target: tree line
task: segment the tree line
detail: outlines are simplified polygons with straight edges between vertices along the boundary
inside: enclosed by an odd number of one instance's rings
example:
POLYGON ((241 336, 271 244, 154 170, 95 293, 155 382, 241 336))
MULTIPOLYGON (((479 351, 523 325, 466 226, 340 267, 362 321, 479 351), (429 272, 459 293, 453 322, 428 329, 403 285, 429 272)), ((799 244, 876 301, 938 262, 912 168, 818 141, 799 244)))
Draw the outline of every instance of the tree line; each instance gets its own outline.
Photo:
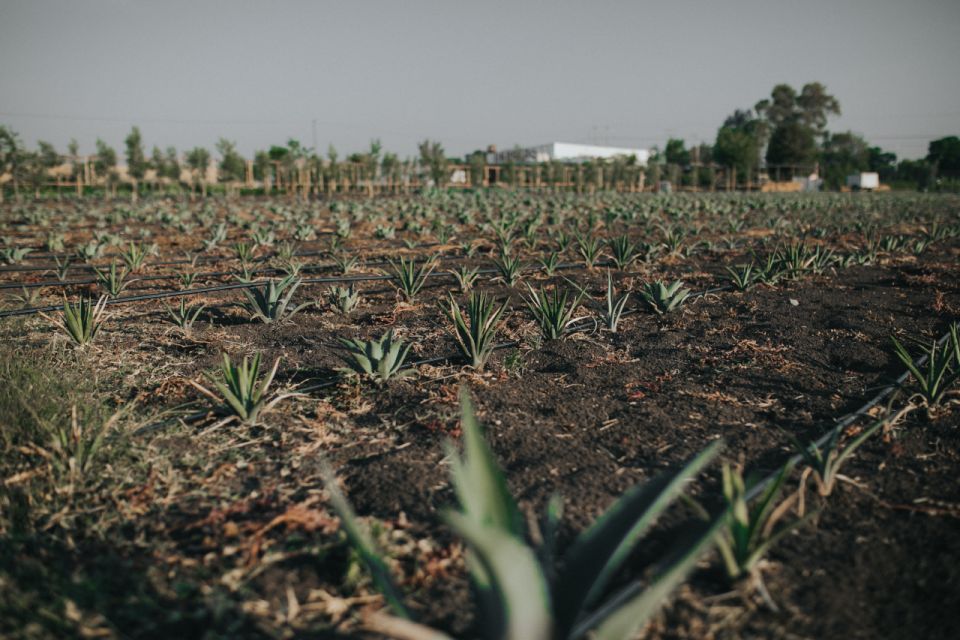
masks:
MULTIPOLYGON (((716 179, 715 168, 726 169, 738 184, 750 183, 762 169, 787 178, 817 169, 827 188, 838 189, 850 173, 876 171, 883 182, 899 188, 960 190, 960 138, 954 135, 931 141, 925 158, 903 161, 851 131, 832 132, 827 129, 830 116, 841 115, 840 102, 819 82, 804 84, 799 92, 787 84, 776 85, 768 96, 750 108, 737 110, 720 125, 713 144, 699 144, 688 149, 683 139, 670 138, 662 150, 654 147, 644 176, 652 183, 666 178, 682 186, 706 186, 716 179)), ((448 178, 449 163, 455 160, 467 165, 473 184, 479 184, 487 158, 481 149, 458 159, 448 159, 440 142, 425 140, 419 144, 419 157, 401 160, 396 154, 384 151, 379 140, 373 140, 367 150, 350 154, 342 160, 332 144, 323 155, 294 139, 255 153, 250 163, 239 153, 235 142, 222 138, 215 144, 216 159, 206 147, 195 147, 181 154, 173 147, 154 147, 147 155, 139 128, 134 126, 124 141, 127 176, 136 190, 149 173, 154 181, 185 182, 205 192, 207 169, 215 162, 218 181, 226 184, 245 182, 249 176, 263 184, 292 181, 296 172, 305 169, 317 180, 335 183, 344 179, 368 181, 403 180, 415 175, 441 187, 448 178), (344 174, 349 166, 350 179, 344 174)), ((77 141, 71 140, 65 157, 49 142, 39 140, 36 149, 28 149, 12 129, 0 124, 0 175, 9 175, 15 192, 21 186, 38 189, 54 171, 65 171, 62 177, 75 178, 82 169, 77 141)), ((119 181, 117 150, 98 138, 93 156, 82 160, 97 177, 111 185, 119 181)), ((636 162, 621 159, 606 162, 607 175, 625 174, 636 169, 636 162)), ((604 168, 604 161, 589 163, 588 176, 604 168)), ((506 167, 507 178, 513 167, 506 167)))

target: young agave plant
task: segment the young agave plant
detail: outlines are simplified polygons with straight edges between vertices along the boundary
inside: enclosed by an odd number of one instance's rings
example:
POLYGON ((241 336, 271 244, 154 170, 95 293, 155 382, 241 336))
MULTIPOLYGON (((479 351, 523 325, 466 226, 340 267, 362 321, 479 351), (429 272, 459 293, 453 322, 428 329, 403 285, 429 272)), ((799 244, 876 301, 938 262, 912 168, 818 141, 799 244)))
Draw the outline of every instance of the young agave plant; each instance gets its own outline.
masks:
POLYGON ((728 274, 728 280, 736 291, 745 291, 752 287, 758 278, 758 274, 753 263, 738 266, 734 267, 725 267, 728 274))
POLYGON ((929 416, 933 417, 945 398, 951 395, 956 395, 960 392, 951 390, 952 385, 960 379, 960 337, 955 323, 951 328, 947 343, 941 347, 935 339, 929 348, 923 351, 927 361, 922 366, 915 363, 910 353, 896 338, 891 336, 896 356, 902 362, 916 382, 917 390, 912 399, 918 399, 920 404, 925 407, 929 416))
POLYGON ((583 258, 588 269, 593 269, 600 255, 601 245, 600 239, 590 234, 584 235, 577 234, 576 238, 577 246, 579 252, 583 258))
POLYGON ((433 271, 436 265, 434 261, 428 261, 418 267, 412 259, 408 262, 402 255, 398 262, 389 261, 393 272, 391 276, 398 289, 408 302, 412 302, 424 285, 428 277, 433 271))
MULTIPOLYGON (((558 556, 554 545, 562 516, 562 500, 552 498, 540 526, 542 543, 531 547, 523 517, 477 421, 467 392, 461 393, 464 452, 462 457, 450 448, 452 482, 461 508, 444 512, 444 519, 465 541, 469 549, 467 566, 476 591, 482 638, 493 640, 565 640, 587 636, 601 640, 626 640, 633 637, 660 608, 711 545, 723 522, 722 516, 709 525, 695 524, 637 590, 630 586, 603 600, 609 585, 634 548, 662 514, 681 496, 684 486, 710 463, 720 449, 717 441, 677 470, 662 473, 647 483, 632 488, 574 540, 563 557, 558 556)), ((393 580, 388 567, 361 526, 330 474, 325 482, 345 531, 393 612, 413 637, 449 640, 446 635, 412 621, 401 592, 393 580)))
POLYGON ((474 292, 469 296, 465 317, 451 294, 448 301, 449 309, 445 310, 447 315, 453 323, 453 332, 462 355, 469 360, 471 367, 478 371, 482 370, 493 351, 495 346, 495 334, 501 319, 509 304, 505 302, 497 308, 492 298, 484 292, 474 292))
POLYGON ((536 292, 528 283, 529 296, 524 301, 537 323, 544 338, 550 340, 558 339, 565 334, 581 301, 585 294, 583 289, 575 296, 568 306, 569 296, 569 291, 565 290, 561 293, 559 288, 555 288, 549 293, 544 291, 542 287, 536 292))
POLYGON ((875 421, 851 440, 841 447, 840 440, 844 430, 836 428, 823 445, 819 446, 814 442, 804 446, 794 436, 790 438, 794 448, 806 465, 801 475, 800 484, 798 491, 799 500, 798 511, 801 516, 805 513, 804 500, 807 479, 812 475, 819 495, 823 497, 829 497, 839 480, 850 480, 840 473, 840 469, 859 447, 884 426, 892 424, 915 407, 907 405, 893 414, 875 421))
POLYGON ((332 307, 342 314, 348 314, 359 304, 360 298, 359 292, 356 291, 352 285, 345 287, 335 285, 330 288, 327 293, 327 299, 332 307))
POLYGON ((546 276, 552 277, 556 271, 559 261, 559 254, 555 251, 548 254, 542 259, 539 261, 546 276))
POLYGON ((407 344, 393 336, 394 331, 390 330, 378 340, 363 341, 358 339, 337 338, 346 352, 339 357, 348 365, 346 371, 356 373, 368 377, 381 385, 392 379, 412 375, 412 371, 402 369, 412 345, 407 344))
POLYGON ((509 253, 503 253, 500 258, 494 261, 495 266, 505 284, 510 287, 514 286, 519 282, 522 269, 522 265, 519 256, 512 257, 509 253))
POLYGON ((195 282, 198 274, 192 270, 185 270, 178 275, 178 279, 182 288, 185 289, 190 289, 195 282))
POLYGON ((450 270, 449 272, 455 279, 461 292, 466 293, 470 291, 479 276, 479 269, 475 268, 471 269, 465 266, 461 266, 459 270, 450 270))
POLYGON ((74 305, 64 298, 62 317, 56 320, 45 314, 40 314, 62 329, 77 346, 83 347, 91 343, 99 331, 105 318, 105 306, 108 298, 103 295, 95 305, 89 300, 82 299, 74 305))
POLYGON ((612 333, 616 333, 618 328, 619 323, 630 295, 629 291, 619 298, 615 298, 615 293, 610 272, 608 270, 607 277, 607 284, 606 307, 604 315, 604 320, 608 330, 612 333))
POLYGON ((130 242, 127 249, 122 252, 121 256, 127 267, 131 272, 135 272, 142 268, 148 255, 152 252, 152 247, 146 247, 142 244, 130 242))
POLYGON ((126 266, 122 267, 118 272, 117 266, 117 262, 115 259, 111 264, 109 271, 105 272, 94 267, 94 271, 98 282, 105 291, 109 297, 114 298, 120 295, 133 281, 128 279, 129 271, 126 266))
POLYGON ((192 331, 193 326, 200 314, 205 309, 205 305, 198 305, 194 307, 187 308, 185 298, 181 298, 177 308, 173 308, 166 304, 164 305, 167 311, 169 320, 184 333, 188 333, 192 331))
POLYGON ((15 265, 21 263, 26 256, 33 251, 31 248, 25 247, 4 247, 0 252, 0 258, 6 263, 10 265, 15 265))
POLYGON ((337 267, 341 274, 346 275, 355 270, 358 264, 358 258, 354 256, 333 254, 332 259, 337 267))
POLYGON ((681 307, 691 294, 690 290, 683 287, 683 282, 679 280, 675 281, 669 285, 664 284, 663 281, 658 280, 652 283, 646 283, 639 293, 656 314, 662 315, 681 307))
POLYGON ((62 262, 58 257, 54 257, 54 261, 56 268, 54 274, 58 281, 62 283, 67 280, 71 266, 71 260, 69 256, 66 256, 62 262))
POLYGON ((725 464, 723 468, 723 492, 730 514, 727 525, 717 542, 729 577, 735 580, 749 575, 760 583, 757 565, 770 548, 785 535, 808 520, 816 512, 811 512, 778 528, 777 523, 785 517, 794 501, 790 498, 778 504, 778 499, 784 482, 794 468, 792 464, 785 465, 777 476, 756 500, 752 509, 746 500, 747 489, 740 470, 725 464))
POLYGON ((214 402, 214 412, 225 417, 225 422, 238 421, 247 426, 256 424, 260 416, 272 408, 279 402, 293 395, 289 393, 277 395, 271 398, 267 396, 280 362, 280 358, 276 359, 271 370, 259 381, 261 355, 257 353, 251 363, 246 355, 240 364, 234 365, 227 354, 223 354, 218 376, 211 373, 204 374, 219 394, 191 380, 191 385, 214 402))
POLYGON ((625 270, 637 259, 637 249, 636 244, 630 242, 629 238, 625 235, 621 235, 613 238, 608 241, 613 260, 618 270, 625 270))
POLYGON ((258 288, 243 289, 242 291, 247 300, 243 307, 254 317, 265 323, 277 322, 290 317, 302 309, 313 304, 310 302, 304 303, 288 310, 293 295, 302 282, 300 278, 288 276, 279 281, 271 280, 262 289, 258 288))
POLYGON ((13 293, 6 296, 9 301, 21 308, 27 308, 35 306, 40 297, 41 291, 40 287, 29 289, 25 286, 22 286, 20 294, 13 293))

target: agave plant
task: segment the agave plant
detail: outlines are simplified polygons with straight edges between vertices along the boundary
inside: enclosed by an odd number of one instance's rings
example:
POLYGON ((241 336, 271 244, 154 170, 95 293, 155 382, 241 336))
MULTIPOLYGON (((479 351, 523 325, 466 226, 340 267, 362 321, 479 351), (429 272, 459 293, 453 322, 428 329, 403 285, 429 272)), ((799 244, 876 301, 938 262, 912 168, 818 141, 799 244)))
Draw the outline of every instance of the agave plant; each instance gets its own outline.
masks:
POLYGON ((227 354, 223 354, 219 372, 219 376, 209 372, 204 375, 220 395, 192 380, 191 385, 214 402, 214 411, 220 415, 225 416, 227 422, 236 420, 246 425, 255 425, 260 417, 281 401, 293 395, 289 393, 276 395, 272 397, 268 394, 280 362, 280 358, 276 359, 270 371, 260 380, 260 363, 261 357, 258 352, 251 362, 246 355, 240 364, 234 365, 227 354))
POLYGON ((778 474, 756 500, 751 508, 747 500, 747 489, 740 470, 725 464, 723 468, 723 492, 730 514, 727 525, 718 539, 718 544, 728 575, 732 579, 750 576, 759 581, 757 566, 770 548, 785 535, 808 520, 816 512, 810 512, 782 526, 776 526, 787 514, 793 503, 793 498, 777 503, 783 484, 793 469, 793 465, 789 463, 782 467, 778 474))
POLYGON ((365 341, 357 339, 337 338, 344 349, 344 354, 339 357, 348 365, 346 370, 368 377, 381 385, 392 379, 412 374, 410 370, 402 370, 411 346, 394 337, 392 328, 378 340, 365 341))
POLYGON ((559 263, 559 255, 555 250, 544 257, 544 258, 539 261, 546 276, 550 277, 554 275, 559 263))
POLYGON ((503 253, 500 258, 494 261, 495 266, 500 275, 500 277, 507 286, 512 287, 520 280, 520 276, 522 269, 522 265, 519 256, 512 257, 509 253, 503 253))
POLYGON ((658 280, 654 282, 645 284, 640 294, 654 312, 661 315, 672 311, 682 306, 691 294, 690 290, 683 287, 683 282, 679 280, 667 285, 662 281, 658 280))
POLYGON ((960 377, 960 338, 956 324, 951 326, 947 342, 941 347, 935 339, 929 348, 923 351, 927 361, 922 365, 915 363, 910 353, 896 338, 891 336, 896 356, 904 365, 915 380, 917 391, 914 395, 927 409, 928 414, 932 415, 948 395, 954 395, 958 393, 949 389, 960 377))
POLYGON ((589 269, 593 269, 600 255, 602 245, 600 239, 590 234, 582 235, 577 233, 576 240, 578 250, 584 260, 586 265, 589 269))
POLYGON ((56 266, 54 274, 58 281, 62 283, 67 280, 71 266, 71 260, 70 256, 66 256, 62 262, 58 257, 54 257, 54 262, 56 266))
POLYGON ((470 291, 479 276, 479 269, 475 268, 471 269, 466 266, 461 266, 459 270, 450 270, 449 272, 455 279, 461 292, 466 293, 470 291))
POLYGON ((585 294, 582 289, 571 301, 569 291, 565 290, 561 292, 558 287, 547 293, 542 287, 536 291, 528 284, 529 295, 524 301, 537 323, 544 338, 551 340, 559 339, 567 330, 581 301, 585 294))
POLYGON ((461 352, 469 361, 472 368, 478 371, 482 370, 493 351, 496 331, 502 317, 509 305, 505 302, 497 308, 492 298, 484 292, 475 292, 470 295, 466 309, 465 317, 451 294, 448 301, 450 307, 444 311, 453 323, 453 333, 461 352))
POLYGON ((205 305, 199 305, 187 308, 185 298, 181 298, 177 308, 173 308, 166 304, 164 305, 167 311, 169 320, 184 333, 189 333, 200 314, 205 309, 205 305))
POLYGON ((278 281, 271 280, 261 288, 254 287, 241 290, 247 300, 244 306, 251 315, 264 323, 273 323, 289 318, 302 309, 313 303, 307 302, 292 308, 288 308, 293 295, 303 280, 290 275, 278 281))
MULTIPOLYGON (((599 640, 626 640, 635 636, 685 578, 710 546, 724 519, 720 518, 708 526, 695 525, 653 571, 640 590, 627 588, 604 600, 609 584, 636 545, 666 509, 681 495, 684 487, 717 455, 720 445, 717 441, 677 470, 664 473, 628 491, 570 545, 563 557, 557 557, 554 543, 563 513, 560 498, 551 499, 541 526, 541 545, 530 547, 524 520, 478 423, 467 392, 461 392, 464 457, 451 450, 452 481, 461 509, 445 511, 444 520, 465 540, 469 551, 467 565, 476 593, 482 637, 499 640, 565 640, 588 635, 599 640)), ((411 621, 411 612, 404 606, 402 593, 394 582, 390 571, 328 473, 327 488, 348 537, 392 610, 414 634, 407 637, 446 639, 446 635, 411 621)))
POLYGON ((56 320, 44 314, 40 314, 62 329, 77 346, 83 347, 92 342, 99 331, 105 318, 105 308, 107 300, 107 296, 102 296, 95 305, 89 300, 81 299, 74 305, 65 299, 61 318, 56 320))
POLYGON ((115 259, 111 264, 109 271, 104 272, 94 267, 95 276, 99 284, 106 292, 109 297, 114 298, 120 295, 133 281, 128 279, 129 271, 126 266, 122 267, 118 272, 118 265, 115 259))
POLYGON ((354 256, 333 254, 332 259, 337 267, 341 274, 346 275, 355 270, 359 262, 358 258, 354 256))
POLYGON ((608 270, 607 279, 606 308, 604 314, 604 320, 608 330, 612 333, 616 333, 618 328, 619 323, 630 295, 629 291, 619 298, 615 298, 615 293, 610 272, 608 270))
POLYGON ((121 256, 127 267, 131 272, 135 272, 143 267, 146 259, 155 249, 155 247, 146 247, 142 244, 130 242, 126 250, 122 252, 121 256))
POLYGON ((739 265, 735 267, 725 267, 728 274, 728 280, 736 291, 745 291, 754 285, 758 278, 758 274, 754 263, 739 265))
POLYGON ((428 261, 418 267, 412 259, 408 262, 402 255, 398 262, 389 261, 393 272, 391 276, 399 290, 408 302, 412 302, 424 285, 428 277, 435 268, 435 261, 428 261))
POLYGON ((33 251, 31 248, 25 247, 5 247, 0 250, 0 257, 6 264, 13 265, 21 263, 26 256, 33 251))
POLYGON ((806 484, 809 477, 813 477, 818 493, 821 497, 830 497, 838 480, 850 480, 839 473, 843 465, 855 451, 880 429, 895 422, 914 407, 910 405, 907 405, 893 414, 874 421, 871 425, 864 429, 855 437, 841 447, 840 441, 844 430, 835 428, 822 446, 814 442, 804 446, 792 435, 790 439, 794 448, 806 465, 801 475, 798 493, 800 503, 797 509, 802 516, 805 511, 803 504, 806 484))
POLYGON ((637 249, 636 244, 630 242, 629 238, 625 235, 621 235, 613 238, 608 241, 612 257, 617 269, 622 271, 627 269, 637 257, 637 249))
POLYGON ((359 304, 360 298, 359 292, 356 291, 352 285, 345 287, 335 285, 330 288, 327 293, 327 299, 332 307, 342 314, 348 314, 359 304))

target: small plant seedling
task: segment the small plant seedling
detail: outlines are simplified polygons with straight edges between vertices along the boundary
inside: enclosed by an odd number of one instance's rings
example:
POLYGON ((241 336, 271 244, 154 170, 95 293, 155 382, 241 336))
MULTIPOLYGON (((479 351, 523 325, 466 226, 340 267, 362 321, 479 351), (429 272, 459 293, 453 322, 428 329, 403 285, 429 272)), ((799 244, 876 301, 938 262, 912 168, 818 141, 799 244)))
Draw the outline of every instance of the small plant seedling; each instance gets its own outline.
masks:
POLYGON ((668 285, 660 280, 650 283, 646 283, 640 293, 643 298, 654 312, 661 315, 671 312, 682 306, 691 295, 690 290, 683 287, 683 281, 677 280, 668 285))

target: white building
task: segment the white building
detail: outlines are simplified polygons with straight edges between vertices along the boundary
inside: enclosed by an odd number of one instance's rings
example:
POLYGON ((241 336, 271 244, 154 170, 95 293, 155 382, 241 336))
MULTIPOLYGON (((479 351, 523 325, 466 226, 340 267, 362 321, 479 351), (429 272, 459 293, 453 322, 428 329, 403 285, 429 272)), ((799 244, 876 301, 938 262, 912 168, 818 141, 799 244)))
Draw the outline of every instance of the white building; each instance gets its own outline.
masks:
POLYGON ((634 156, 639 165, 645 165, 649 159, 650 151, 643 149, 638 149, 559 142, 554 142, 532 147, 519 148, 503 151, 494 151, 488 154, 487 162, 493 164, 503 164, 509 162, 538 163, 553 161, 574 162, 582 162, 598 158, 608 159, 618 157, 627 157, 634 156))

